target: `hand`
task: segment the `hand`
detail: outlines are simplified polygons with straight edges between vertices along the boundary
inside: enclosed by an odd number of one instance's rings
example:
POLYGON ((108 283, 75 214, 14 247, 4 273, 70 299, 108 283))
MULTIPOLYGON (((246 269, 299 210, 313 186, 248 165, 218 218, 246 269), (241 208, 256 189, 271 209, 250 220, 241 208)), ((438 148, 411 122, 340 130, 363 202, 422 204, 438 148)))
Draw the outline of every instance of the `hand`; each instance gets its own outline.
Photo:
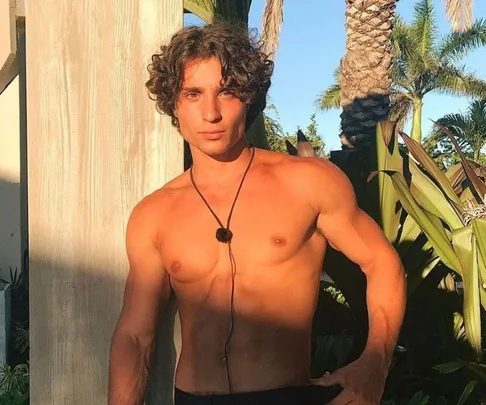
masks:
POLYGON ((312 384, 326 387, 340 385, 343 389, 340 394, 331 401, 328 405, 379 405, 383 392, 388 371, 382 362, 362 356, 362 357, 342 368, 337 370, 333 373, 326 372, 322 378, 318 379, 312 380, 312 384))

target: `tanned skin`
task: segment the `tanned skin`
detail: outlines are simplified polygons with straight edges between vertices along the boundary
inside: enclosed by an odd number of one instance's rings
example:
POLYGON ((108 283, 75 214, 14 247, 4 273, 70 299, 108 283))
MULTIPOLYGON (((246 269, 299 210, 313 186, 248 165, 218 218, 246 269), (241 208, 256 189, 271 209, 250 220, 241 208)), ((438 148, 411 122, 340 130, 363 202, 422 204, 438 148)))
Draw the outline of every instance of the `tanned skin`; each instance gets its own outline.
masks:
MULTIPOLYGON (((339 169, 327 160, 295 157, 258 149, 234 210, 231 226, 234 235, 232 247, 236 263, 235 292, 235 327, 229 350, 229 360, 234 392, 256 391, 295 385, 341 385, 344 389, 330 404, 378 405, 380 401, 404 313, 405 287, 403 270, 398 256, 378 226, 358 207, 350 181, 339 169), (309 374, 311 325, 317 301, 322 262, 328 245, 342 252, 361 267, 367 278, 367 301, 370 323, 368 343, 360 358, 342 369, 311 382, 309 374)), ((159 311, 164 308, 172 290, 176 295, 181 324, 182 348, 176 371, 175 384, 179 389, 193 393, 228 393, 224 348, 230 324, 231 273, 227 245, 216 241, 215 234, 218 224, 191 184, 189 173, 185 172, 140 202, 131 215, 127 230, 127 249, 130 266, 122 312, 113 338, 110 361, 109 405, 142 405, 150 366, 159 311)), ((221 65, 217 58, 192 61, 186 65, 182 89, 176 109, 181 134, 191 146, 196 184, 218 216, 225 224, 242 176, 250 160, 251 151, 244 137, 247 107, 230 90, 221 88, 221 65)))

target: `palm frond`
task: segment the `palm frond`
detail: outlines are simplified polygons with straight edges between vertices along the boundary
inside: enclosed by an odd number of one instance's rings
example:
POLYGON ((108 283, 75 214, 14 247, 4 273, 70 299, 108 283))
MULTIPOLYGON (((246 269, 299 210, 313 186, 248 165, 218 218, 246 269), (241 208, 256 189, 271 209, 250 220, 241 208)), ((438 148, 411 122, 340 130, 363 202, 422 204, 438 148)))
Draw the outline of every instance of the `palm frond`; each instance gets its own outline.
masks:
POLYGON ((437 24, 435 18, 433 5, 431 0, 418 0, 415 5, 414 10, 414 19, 410 27, 410 32, 414 45, 417 50, 423 65, 430 68, 429 63, 431 60, 430 56, 433 54, 433 50, 434 40, 437 34, 437 24))
POLYGON ((446 36, 439 48, 438 55, 440 59, 444 59, 447 61, 456 61, 460 60, 470 52, 483 46, 486 46, 486 20, 481 19, 476 21, 475 21, 469 29, 458 32, 453 32, 446 36))
POLYGON ((273 56, 276 52, 278 47, 280 31, 283 23, 283 0, 267 0, 266 2, 262 19, 261 40, 263 44, 262 51, 268 55, 273 56))
POLYGON ((183 5, 184 9, 200 18, 207 24, 212 23, 214 19, 215 9, 215 4, 213 0, 184 0, 183 5))
POLYGON ((392 45, 393 53, 395 57, 402 58, 406 60, 409 57, 413 57, 413 53, 415 49, 413 45, 412 40, 410 36, 410 30, 406 24, 400 16, 396 16, 393 21, 393 26, 391 36, 391 41, 392 45))
POLYGON ((440 67, 437 73, 436 81, 436 86, 437 90, 444 94, 470 96, 481 98, 486 98, 486 81, 479 78, 474 74, 465 72, 465 67, 457 67, 449 65, 445 65, 440 67))
MULTIPOLYGON (((457 113, 453 114, 448 114, 437 120, 438 123, 443 125, 449 129, 453 135, 457 138, 464 138, 468 127, 468 118, 461 114, 457 113)), ((429 135, 439 141, 448 138, 446 134, 441 129, 434 125, 429 135)))
POLYGON ((471 27, 472 19, 472 0, 445 0, 446 10, 446 14, 447 18, 451 23, 453 31, 457 32, 466 30, 471 27))
POLYGON ((468 114, 471 119, 475 124, 478 129, 486 131, 486 99, 481 100, 475 100, 470 103, 468 110, 468 114))
POLYGON ((407 69, 407 65, 406 61, 402 58, 395 58, 393 61, 391 71, 391 75, 393 83, 401 87, 410 93, 413 93, 412 84, 409 79, 410 75, 407 69))
MULTIPOLYGON (((211 0, 215 5, 214 9, 216 16, 221 18, 225 20, 233 20, 241 22, 248 24, 248 17, 251 4, 251 0, 211 0)), ((207 1, 209 0, 202 0, 207 1)))
POLYGON ((341 92, 340 87, 338 83, 334 83, 328 88, 319 94, 318 98, 316 101, 316 106, 319 110, 324 111, 331 109, 339 108, 341 100, 341 92))
POLYGON ((331 109, 339 108, 341 100, 341 92, 339 82, 339 76, 341 71, 341 67, 339 66, 333 71, 334 82, 331 86, 319 94, 315 102, 315 107, 321 111, 325 111, 331 109))

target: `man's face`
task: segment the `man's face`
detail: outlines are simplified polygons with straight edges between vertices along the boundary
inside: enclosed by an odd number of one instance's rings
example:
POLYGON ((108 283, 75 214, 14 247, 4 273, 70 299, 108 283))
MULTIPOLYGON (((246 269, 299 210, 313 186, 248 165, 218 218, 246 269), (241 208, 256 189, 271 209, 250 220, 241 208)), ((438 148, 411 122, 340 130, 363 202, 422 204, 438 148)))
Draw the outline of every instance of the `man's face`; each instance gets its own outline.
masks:
POLYGON ((226 152, 244 137, 246 120, 247 105, 241 102, 232 91, 221 86, 221 65, 218 58, 213 57, 208 59, 199 59, 187 63, 185 67, 182 88, 176 106, 176 114, 179 121, 179 130, 184 139, 191 145, 207 155, 214 156, 220 155, 226 152))

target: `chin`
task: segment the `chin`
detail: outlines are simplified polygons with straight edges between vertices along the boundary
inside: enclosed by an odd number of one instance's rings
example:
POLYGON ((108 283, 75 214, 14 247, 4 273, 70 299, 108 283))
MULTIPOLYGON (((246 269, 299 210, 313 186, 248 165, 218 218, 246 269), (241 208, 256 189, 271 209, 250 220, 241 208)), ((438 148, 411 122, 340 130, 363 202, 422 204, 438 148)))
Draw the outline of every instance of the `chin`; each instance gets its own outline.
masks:
POLYGON ((217 139, 219 140, 204 141, 195 147, 203 153, 207 155, 215 158, 226 154, 234 148, 238 148, 239 149, 238 145, 241 145, 242 142, 246 143, 245 139, 238 139, 230 141, 223 139, 217 139))

